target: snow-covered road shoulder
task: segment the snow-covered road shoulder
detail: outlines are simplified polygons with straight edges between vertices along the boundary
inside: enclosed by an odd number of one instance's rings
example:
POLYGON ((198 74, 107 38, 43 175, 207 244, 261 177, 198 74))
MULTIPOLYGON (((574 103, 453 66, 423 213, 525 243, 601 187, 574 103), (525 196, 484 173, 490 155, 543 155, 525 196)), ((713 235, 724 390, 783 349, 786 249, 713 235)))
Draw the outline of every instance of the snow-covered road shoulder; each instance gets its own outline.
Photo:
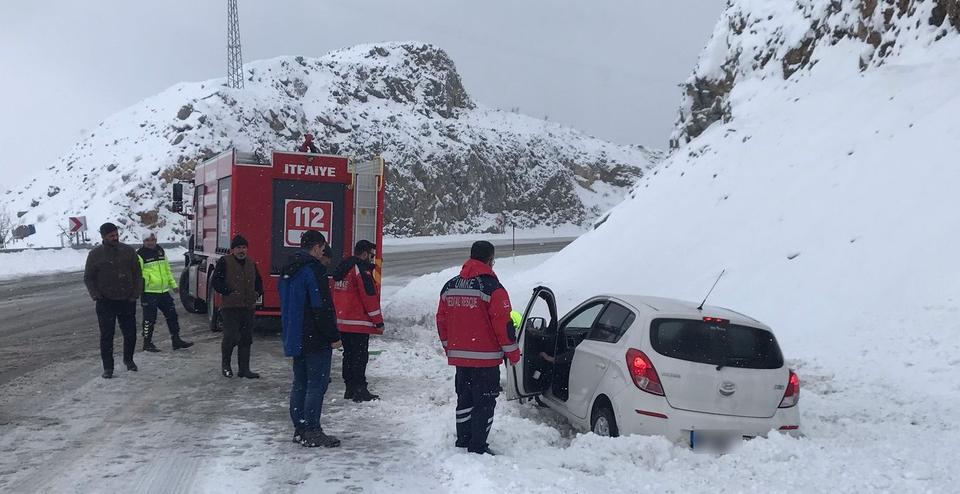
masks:
MULTIPOLYGON (((8 252, 0 251, 0 280, 6 280, 20 278, 28 276, 36 276, 67 272, 83 271, 87 257, 90 251, 86 249, 78 249, 67 248, 55 250, 26 250, 15 252, 8 252)), ((182 259, 186 249, 176 248, 165 249, 168 259, 175 262, 182 259)))

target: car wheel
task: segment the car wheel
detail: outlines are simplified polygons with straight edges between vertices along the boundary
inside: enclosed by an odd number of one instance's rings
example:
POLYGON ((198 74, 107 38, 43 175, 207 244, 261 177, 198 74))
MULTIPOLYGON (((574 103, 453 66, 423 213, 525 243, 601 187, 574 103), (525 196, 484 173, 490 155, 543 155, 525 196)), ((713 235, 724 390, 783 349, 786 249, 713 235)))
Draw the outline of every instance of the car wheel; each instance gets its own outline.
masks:
POLYGON ((208 308, 208 317, 209 327, 212 332, 219 332, 223 331, 221 309, 215 305, 215 293, 212 286, 212 279, 208 284, 207 304, 208 308))
POLYGON ((592 414, 591 427, 592 432, 600 436, 611 437, 618 437, 619 433, 614 414, 608 403, 602 402, 598 402, 595 406, 592 414))

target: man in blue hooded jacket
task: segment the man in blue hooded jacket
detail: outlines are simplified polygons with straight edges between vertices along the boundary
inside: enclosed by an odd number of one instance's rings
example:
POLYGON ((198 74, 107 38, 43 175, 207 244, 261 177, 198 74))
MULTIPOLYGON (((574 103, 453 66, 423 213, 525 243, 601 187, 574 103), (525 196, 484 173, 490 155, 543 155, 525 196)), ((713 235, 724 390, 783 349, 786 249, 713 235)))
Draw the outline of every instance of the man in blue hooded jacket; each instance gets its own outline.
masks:
POLYGON ((320 261, 326 246, 326 240, 321 232, 310 230, 303 233, 301 240, 301 250, 292 255, 283 269, 279 287, 281 306, 282 337, 285 355, 293 359, 293 382, 290 399, 290 414, 295 428, 294 441, 306 447, 336 447, 341 443, 337 438, 325 434, 320 424, 322 404, 330 379, 332 349, 341 347, 340 336, 336 323, 336 313, 334 308, 325 266, 320 261))

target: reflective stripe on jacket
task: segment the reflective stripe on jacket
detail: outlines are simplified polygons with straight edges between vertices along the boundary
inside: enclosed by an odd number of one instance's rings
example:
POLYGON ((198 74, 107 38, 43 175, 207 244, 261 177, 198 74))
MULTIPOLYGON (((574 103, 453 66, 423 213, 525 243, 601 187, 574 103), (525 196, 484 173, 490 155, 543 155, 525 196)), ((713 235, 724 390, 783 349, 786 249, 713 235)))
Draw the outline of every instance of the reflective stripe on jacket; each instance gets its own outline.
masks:
POLYGON ((384 321, 381 311, 379 294, 372 274, 373 264, 364 262, 355 256, 351 256, 343 261, 337 269, 334 279, 333 297, 336 310, 338 327, 341 332, 373 334, 382 334, 384 321))
POLYGON ((516 330, 510 316, 512 309, 508 294, 498 280, 492 269, 485 263, 470 258, 463 266, 460 275, 447 282, 441 292, 436 319, 439 338, 448 358, 448 365, 468 367, 488 367, 499 366, 505 357, 515 364, 519 359, 520 354, 516 337, 516 330))

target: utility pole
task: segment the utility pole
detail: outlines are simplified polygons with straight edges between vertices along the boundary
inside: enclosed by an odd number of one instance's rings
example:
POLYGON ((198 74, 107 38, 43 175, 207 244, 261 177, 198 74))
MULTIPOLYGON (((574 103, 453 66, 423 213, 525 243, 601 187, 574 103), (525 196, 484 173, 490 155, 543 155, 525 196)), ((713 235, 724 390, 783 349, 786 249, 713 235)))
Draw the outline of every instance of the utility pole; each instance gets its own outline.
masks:
POLYGON ((228 60, 228 64, 227 85, 232 88, 241 89, 244 87, 243 74, 243 66, 241 50, 239 23, 237 4, 237 0, 228 0, 228 38, 227 42, 228 60))

